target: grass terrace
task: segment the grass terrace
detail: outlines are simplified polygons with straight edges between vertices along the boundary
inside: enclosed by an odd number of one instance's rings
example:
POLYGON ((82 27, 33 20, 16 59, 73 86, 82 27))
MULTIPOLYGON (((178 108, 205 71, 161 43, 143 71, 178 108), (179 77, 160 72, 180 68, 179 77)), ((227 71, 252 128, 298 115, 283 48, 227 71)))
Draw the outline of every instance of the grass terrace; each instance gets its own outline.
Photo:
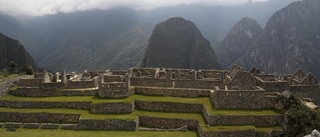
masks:
POLYGON ((65 101, 74 102, 82 102, 103 103, 107 103, 128 102, 133 102, 134 100, 149 101, 167 102, 184 103, 199 104, 203 104, 204 106, 208 111, 211 115, 279 115, 280 113, 281 112, 273 109, 217 109, 213 107, 210 101, 209 97, 195 98, 170 97, 156 96, 152 96, 138 95, 134 94, 127 98, 121 99, 116 99, 102 98, 95 96, 71 96, 49 97, 20 97, 7 94, 3 97, 0 98, 0 100, 22 101, 38 101, 59 102, 67 102, 65 101))

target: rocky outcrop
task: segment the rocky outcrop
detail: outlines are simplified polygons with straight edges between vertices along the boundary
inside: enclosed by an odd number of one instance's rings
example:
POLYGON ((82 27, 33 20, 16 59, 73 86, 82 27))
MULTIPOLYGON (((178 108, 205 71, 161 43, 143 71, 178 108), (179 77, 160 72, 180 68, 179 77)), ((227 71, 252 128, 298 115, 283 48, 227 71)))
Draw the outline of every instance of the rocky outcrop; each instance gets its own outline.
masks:
POLYGON ((239 65, 244 66, 247 70, 254 66, 268 72, 289 73, 293 73, 298 68, 312 72, 316 77, 320 77, 320 71, 318 71, 320 59, 320 0, 305 0, 303 1, 295 2, 280 10, 273 15, 269 20, 263 32, 254 42, 246 54, 235 63, 239 65))
POLYGON ((233 26, 228 33, 225 38, 221 43, 218 43, 215 50, 219 61, 224 69, 232 65, 238 59, 245 54, 253 42, 257 37, 258 35, 262 33, 262 29, 258 22, 253 19, 245 17, 245 18, 241 19, 238 23, 233 26))
POLYGON ((213 50, 210 45, 209 41, 203 37, 201 33, 194 23, 179 17, 174 17, 176 18, 171 18, 166 21, 159 24, 154 28, 153 33, 149 40, 149 44, 148 45, 142 62, 140 67, 159 67, 176 68, 207 69, 220 69, 220 65, 217 60, 216 56, 213 50))
POLYGON ((7 68, 9 67, 8 64, 10 61, 14 61, 17 65, 17 68, 21 68, 26 65, 31 65, 34 70, 37 70, 38 68, 33 59, 25 49, 23 45, 22 45, 16 40, 10 38, 0 33, 0 69, 7 68))

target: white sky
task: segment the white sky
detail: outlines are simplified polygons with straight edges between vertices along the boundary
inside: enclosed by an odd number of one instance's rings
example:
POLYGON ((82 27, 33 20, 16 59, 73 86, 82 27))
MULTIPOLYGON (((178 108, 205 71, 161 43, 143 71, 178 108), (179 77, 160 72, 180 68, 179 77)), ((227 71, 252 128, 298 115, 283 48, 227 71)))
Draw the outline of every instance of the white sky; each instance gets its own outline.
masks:
POLYGON ((236 5, 243 4, 249 1, 258 2, 263 2, 269 0, 0 0, 0 13, 12 15, 29 15, 33 16, 49 14, 54 14, 58 12, 70 12, 87 10, 96 9, 108 9, 116 7, 127 7, 139 10, 140 9, 152 9, 161 7, 181 5, 182 4, 188 4, 211 5, 236 5))

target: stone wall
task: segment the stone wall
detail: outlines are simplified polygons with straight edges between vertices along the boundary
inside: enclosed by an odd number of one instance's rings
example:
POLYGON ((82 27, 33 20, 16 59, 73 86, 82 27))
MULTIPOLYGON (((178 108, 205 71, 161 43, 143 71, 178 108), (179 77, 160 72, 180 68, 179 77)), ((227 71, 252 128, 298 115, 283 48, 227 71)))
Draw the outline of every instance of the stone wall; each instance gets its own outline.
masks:
POLYGON ((18 96, 36 97, 42 97, 59 96, 93 96, 97 94, 98 92, 98 90, 44 90, 37 88, 19 88, 16 90, 10 91, 10 94, 18 96))
POLYGON ((15 108, 64 108, 79 109, 83 109, 90 110, 90 106, 92 102, 56 102, 37 101, 16 101, 0 100, 0 107, 15 108))
POLYGON ((89 120, 80 120, 79 123, 78 128, 79 126, 79 130, 104 130, 121 131, 133 131, 137 130, 138 126, 137 122, 139 121, 135 120, 91 120, 87 119, 89 120))
POLYGON ((132 112, 133 110, 133 105, 129 102, 122 102, 118 103, 103 103, 95 104, 91 104, 91 113, 110 113, 123 114, 127 114, 132 112))
POLYGON ((197 97, 206 97, 210 96, 210 90, 202 89, 183 89, 169 88, 165 88, 147 87, 135 87, 135 94, 149 95, 156 96, 165 96, 182 97, 186 97, 190 98, 197 97))
POLYGON ((247 125, 264 126, 271 126, 280 125, 282 117, 281 115, 211 115, 209 124, 212 125, 247 125))
POLYGON ((26 79, 20 79, 17 84, 19 87, 38 87, 39 86, 41 82, 41 78, 30 78, 26 79))
POLYGON ((266 98, 266 93, 264 89, 258 88, 254 90, 221 90, 217 88, 211 95, 210 97, 212 102, 213 102, 215 108, 241 108, 248 109, 267 108, 272 108, 274 105, 273 98, 269 97, 270 98, 266 98))
POLYGON ((99 85, 99 89, 98 94, 100 97, 117 98, 122 98, 129 97, 131 94, 130 90, 129 92, 129 88, 126 83, 127 82, 110 82, 108 83, 103 83, 99 85))
POLYGON ((266 90, 266 92, 282 92, 288 90, 289 86, 290 85, 286 82, 288 81, 265 81, 261 79, 256 77, 256 85, 261 87, 262 88, 266 90))
POLYGON ((65 89, 66 88, 66 84, 61 82, 52 82, 48 83, 40 83, 40 84, 39 88, 45 90, 58 90, 65 89))
POLYGON ((0 97, 1 97, 8 93, 9 89, 10 88, 16 84, 17 84, 19 80, 27 77, 32 77, 30 76, 20 76, 18 77, 14 77, 16 78, 9 79, 3 82, 0 82, 0 97))
POLYGON ((141 86, 158 87, 173 87, 172 80, 168 79, 151 78, 141 78, 131 77, 130 80, 131 86, 141 86))
POLYGON ((196 120, 179 119, 177 118, 161 118, 146 116, 139 116, 139 126, 144 127, 159 128, 170 129, 174 129, 182 127, 186 125, 187 125, 188 129, 191 130, 195 130, 197 129, 198 121, 196 120))
POLYGON ((125 80, 125 79, 124 75, 103 75, 104 79, 103 83, 104 82, 124 82, 125 80))
POLYGON ((67 84, 66 88, 70 89, 74 89, 89 88, 93 88, 97 87, 96 83, 96 79, 88 81, 68 81, 67 84))
POLYGON ((282 131, 280 130, 273 130, 269 132, 267 132, 255 131, 257 130, 253 128, 251 129, 235 130, 219 131, 204 131, 201 127, 200 123, 197 128, 198 137, 280 137, 282 133, 282 131))
POLYGON ((147 101, 145 101, 135 100, 135 108, 138 109, 148 111, 156 111, 173 112, 177 112, 194 113, 201 113, 203 109, 203 104, 195 104, 183 103, 165 102, 147 101))
POLYGON ((31 129, 38 129, 40 127, 40 123, 23 123, 22 127, 24 128, 31 129))
POLYGON ((214 89, 216 85, 217 86, 221 88, 224 88, 224 84, 223 81, 219 81, 203 80, 175 80, 174 83, 174 87, 177 88, 185 88, 202 89, 214 89))
POLYGON ((0 112, 0 122, 14 122, 33 123, 77 123, 79 122, 80 114, 71 114, 53 113, 26 113, 8 112, 0 112))

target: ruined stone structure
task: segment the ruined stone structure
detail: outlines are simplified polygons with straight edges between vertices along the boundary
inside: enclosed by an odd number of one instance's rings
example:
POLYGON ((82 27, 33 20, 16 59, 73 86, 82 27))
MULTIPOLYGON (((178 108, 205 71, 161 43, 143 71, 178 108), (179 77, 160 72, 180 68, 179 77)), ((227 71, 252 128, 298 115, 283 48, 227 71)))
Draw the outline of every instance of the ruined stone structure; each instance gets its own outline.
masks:
POLYGON ((118 130, 135 131, 142 127, 167 129, 173 131, 176 129, 185 129, 197 131, 198 135, 202 137, 217 136, 241 136, 252 137, 279 136, 282 130, 273 130, 269 132, 262 132, 255 129, 251 129, 236 131, 211 131, 205 128, 213 126, 238 125, 250 125, 261 127, 280 126, 283 117, 281 113, 274 115, 242 115, 234 114, 226 115, 212 114, 212 108, 217 109, 240 109, 245 110, 260 109, 274 109, 279 92, 289 91, 303 98, 310 98, 309 101, 313 100, 316 104, 320 104, 320 86, 315 78, 311 73, 305 75, 302 70, 298 70, 292 75, 281 76, 263 73, 258 69, 253 67, 249 72, 235 65, 230 71, 222 70, 202 70, 162 68, 134 68, 124 71, 86 71, 81 74, 72 73, 67 75, 64 70, 54 74, 45 71, 23 79, 19 80, 18 85, 18 89, 10 91, 10 94, 15 96, 38 97, 71 96, 93 96, 102 100, 112 100, 117 99, 117 101, 111 102, 96 103, 89 101, 81 101, 77 102, 71 101, 58 102, 36 101, 28 101, 0 100, 0 107, 33 109, 42 108, 58 108, 79 109, 88 111, 93 114, 113 114, 130 115, 135 110, 153 112, 170 112, 175 113, 198 114, 203 120, 203 122, 194 119, 174 118, 168 118, 153 116, 139 115, 135 118, 126 120, 120 119, 84 119, 80 118, 80 114, 48 113, 33 113, 11 112, 0 111, 0 122, 8 126, 12 125, 19 128, 31 128, 77 130, 118 130), (142 98, 124 101, 120 100, 140 95, 144 96, 154 96, 193 99, 202 98, 207 98, 211 106, 199 103, 168 102, 162 101, 145 100, 142 98))

